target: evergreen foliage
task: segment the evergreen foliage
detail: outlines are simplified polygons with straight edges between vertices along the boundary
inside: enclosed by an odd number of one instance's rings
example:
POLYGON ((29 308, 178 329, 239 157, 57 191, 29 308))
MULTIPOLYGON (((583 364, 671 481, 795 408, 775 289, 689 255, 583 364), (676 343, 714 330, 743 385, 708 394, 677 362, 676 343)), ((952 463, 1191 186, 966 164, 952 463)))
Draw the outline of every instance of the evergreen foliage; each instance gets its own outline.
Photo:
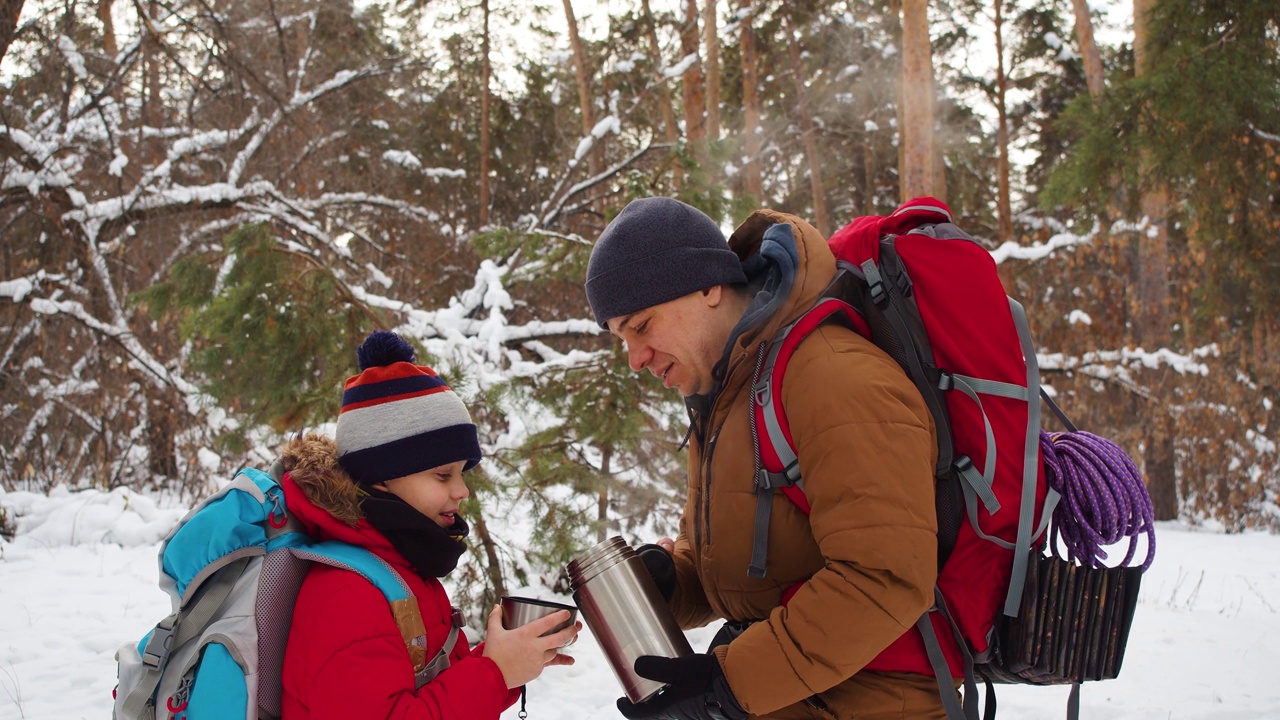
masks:
POLYGON ((1255 0, 1228 3, 1211 0, 1172 0, 1155 5, 1151 31, 1155 43, 1150 70, 1142 76, 1117 82, 1103 102, 1095 103, 1082 94, 1069 109, 1065 122, 1079 138, 1046 189, 1045 201, 1051 204, 1071 203, 1097 214, 1113 201, 1112 187, 1128 190, 1120 196, 1131 215, 1143 189, 1167 187, 1180 202, 1180 219, 1194 252, 1205 264, 1198 294, 1197 323, 1208 328, 1224 313, 1247 325, 1280 302, 1280 176, 1280 137, 1275 133, 1274 120, 1280 113, 1280 13, 1274 2, 1255 0))
POLYGON ((247 225, 228 235, 222 252, 204 256, 189 256, 176 263, 169 280, 153 285, 135 296, 155 314, 178 319, 181 337, 192 344, 187 366, 199 376, 202 390, 218 404, 244 419, 249 427, 265 424, 283 432, 336 418, 344 379, 355 372, 351 350, 361 342, 371 319, 379 326, 385 322, 353 303, 345 286, 311 256, 280 241, 265 225, 247 225))

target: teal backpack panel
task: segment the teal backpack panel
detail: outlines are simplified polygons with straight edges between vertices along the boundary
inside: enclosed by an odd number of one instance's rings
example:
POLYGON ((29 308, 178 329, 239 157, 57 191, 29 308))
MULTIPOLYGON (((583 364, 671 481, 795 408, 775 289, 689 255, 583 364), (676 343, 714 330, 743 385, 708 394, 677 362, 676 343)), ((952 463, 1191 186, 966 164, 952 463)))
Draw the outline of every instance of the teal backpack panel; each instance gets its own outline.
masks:
POLYGON ((239 473, 223 490, 194 507, 169 534, 160 548, 160 586, 171 596, 173 611, 139 641, 126 643, 117 653, 119 679, 113 710, 114 720, 206 720, 279 718, 281 667, 294 601, 311 562, 318 562, 359 573, 377 587, 390 602, 411 596, 408 586, 390 566, 366 550, 340 542, 313 542, 288 515, 282 488, 271 475, 250 468, 239 473))

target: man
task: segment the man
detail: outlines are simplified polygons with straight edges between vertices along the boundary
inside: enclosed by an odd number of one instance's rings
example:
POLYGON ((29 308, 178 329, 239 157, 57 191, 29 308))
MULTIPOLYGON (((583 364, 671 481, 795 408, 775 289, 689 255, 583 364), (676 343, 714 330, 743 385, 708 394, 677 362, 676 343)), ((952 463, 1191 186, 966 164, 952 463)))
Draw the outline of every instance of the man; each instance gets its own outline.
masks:
POLYGON ((654 197, 631 202, 600 234, 589 263, 585 288, 596 320, 625 343, 632 371, 648 370, 684 396, 691 422, 687 498, 677 539, 645 547, 643 554, 682 628, 698 627, 719 618, 729 621, 706 653, 678 659, 641 658, 636 672, 670 684, 657 697, 635 705, 622 698, 618 707, 628 718, 732 720, 743 718, 945 718, 934 678, 887 669, 863 670, 931 606, 937 559, 933 480, 936 446, 932 418, 914 386, 892 359, 854 331, 829 322, 800 343, 787 367, 782 397, 812 510, 807 516, 782 494, 774 493, 767 534, 768 564, 764 578, 750 577, 756 501, 753 480, 756 459, 750 420, 752 383, 759 358, 777 332, 810 308, 833 280, 837 263, 822 237, 807 222, 773 210, 753 213, 726 242, 716 224, 699 210, 670 198, 654 197))

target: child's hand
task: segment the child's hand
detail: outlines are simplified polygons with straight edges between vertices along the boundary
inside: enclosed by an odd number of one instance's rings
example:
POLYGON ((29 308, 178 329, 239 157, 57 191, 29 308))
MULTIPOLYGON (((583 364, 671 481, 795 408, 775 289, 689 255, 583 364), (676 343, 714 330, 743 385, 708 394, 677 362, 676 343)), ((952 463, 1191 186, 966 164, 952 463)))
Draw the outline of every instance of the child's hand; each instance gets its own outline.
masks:
POLYGON ((574 658, 557 652, 560 648, 574 641, 582 626, 581 622, 545 637, 540 636, 568 619, 569 611, 561 610, 511 630, 503 629, 501 607, 496 605, 487 620, 487 634, 482 655, 489 658, 499 667, 508 688, 517 688, 538 677, 545 667, 555 665, 570 665, 574 663, 574 658))

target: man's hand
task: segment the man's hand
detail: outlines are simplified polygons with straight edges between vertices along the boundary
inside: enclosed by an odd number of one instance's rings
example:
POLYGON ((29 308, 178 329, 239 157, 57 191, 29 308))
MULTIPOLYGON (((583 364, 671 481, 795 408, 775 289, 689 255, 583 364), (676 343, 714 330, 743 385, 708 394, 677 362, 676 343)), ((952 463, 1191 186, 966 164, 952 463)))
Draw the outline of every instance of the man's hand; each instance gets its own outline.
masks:
POLYGON ((634 704, 624 697, 617 701, 618 710, 629 720, 744 720, 748 715, 738 703, 730 688, 717 658, 709 654, 697 654, 673 659, 644 655, 636 660, 634 669, 640 676, 669 684, 658 693, 644 702, 634 704))

